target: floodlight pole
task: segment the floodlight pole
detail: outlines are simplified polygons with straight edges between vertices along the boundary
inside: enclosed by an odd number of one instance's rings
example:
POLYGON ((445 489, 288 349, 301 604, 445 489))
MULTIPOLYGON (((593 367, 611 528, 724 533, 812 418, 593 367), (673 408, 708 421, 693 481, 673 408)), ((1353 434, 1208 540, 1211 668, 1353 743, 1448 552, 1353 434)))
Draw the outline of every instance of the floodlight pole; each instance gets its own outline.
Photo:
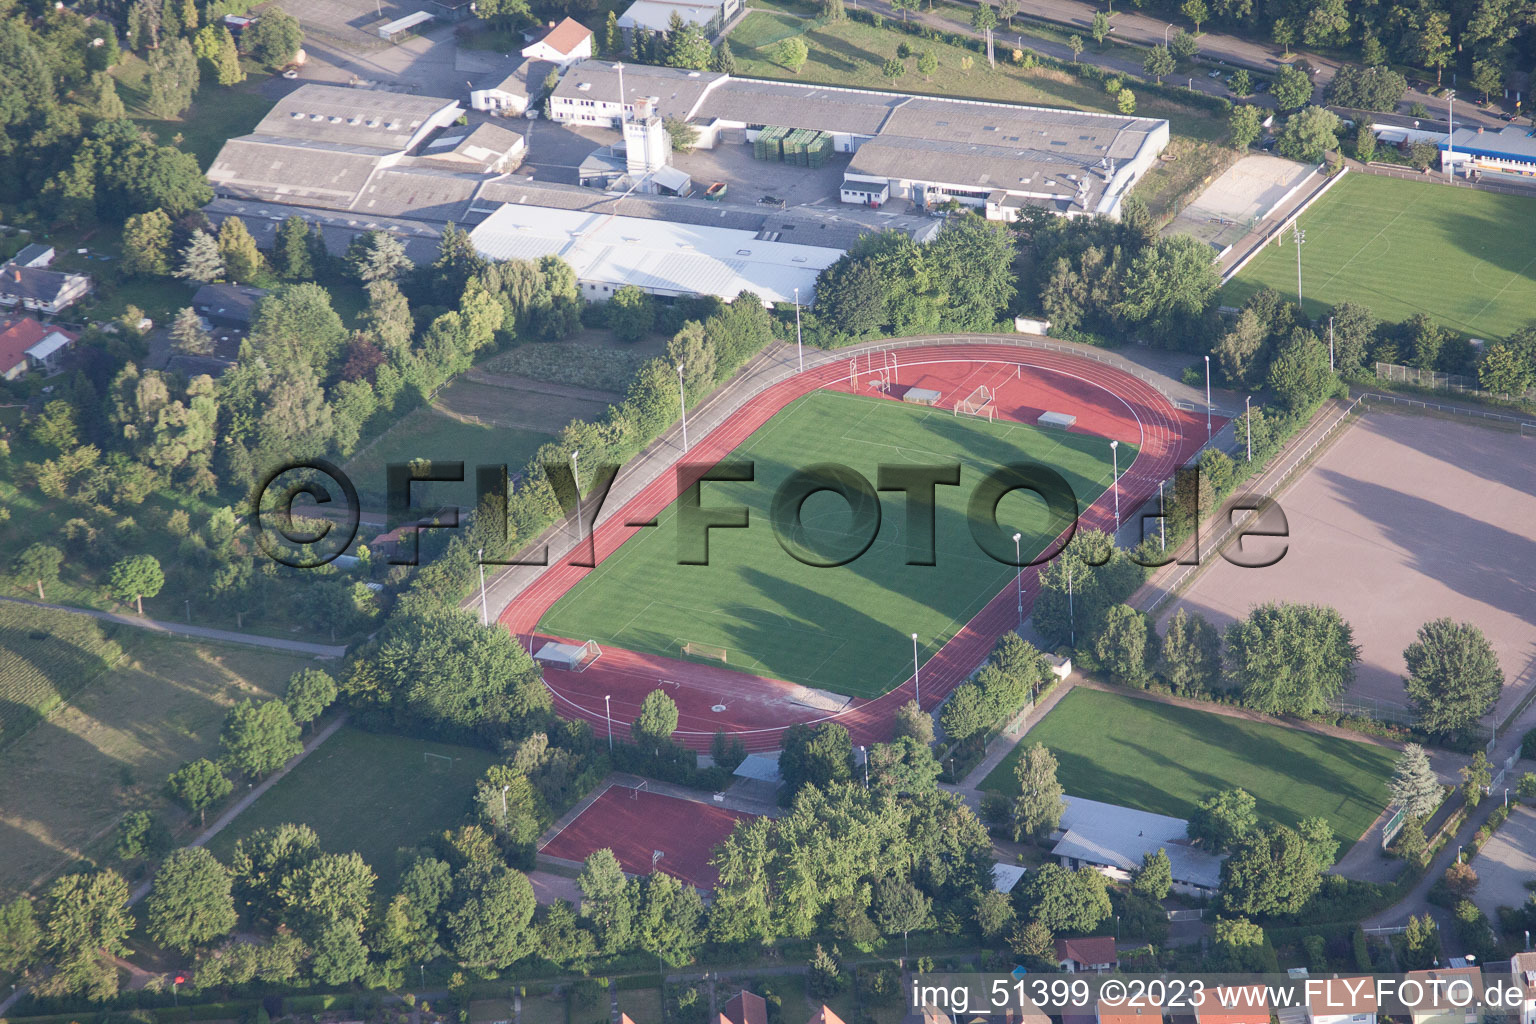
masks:
POLYGON ((1173 26, 1170 22, 1165 28, 1164 42, 1163 44, 1164 48, 1168 48, 1168 34, 1173 26))
POLYGON ((610 754, 611 756, 613 752, 613 737, 611 711, 611 695, 605 695, 605 717, 607 725, 608 743, 610 754))
POLYGON ((1016 552, 1016 585, 1018 618, 1019 626, 1021 629, 1023 624, 1022 605, 1022 585, 1021 581, 1022 565, 1020 550, 1021 533, 1017 532, 1013 536, 1016 552))
POLYGON ((582 520, 583 520, 578 462, 579 450, 573 450, 570 457, 573 473, 573 481, 575 489, 577 512, 577 534, 579 539, 582 532, 582 520))
POLYGON ((504 784, 501 791, 501 797, 503 825, 505 827, 508 815, 507 808, 506 794, 510 787, 510 784, 504 784))
POLYGON ((795 287, 794 294, 796 321, 797 351, 798 365, 799 373, 804 371, 800 307, 798 296, 799 288, 795 287))
POLYGON ((1207 436, 1208 441, 1212 435, 1212 420, 1211 413, 1212 409, 1211 392, 1210 363, 1210 358, 1207 354, 1204 358, 1205 362, 1206 395, 1207 415, 1207 436))
POLYGON ((1073 579, 1072 567, 1069 560, 1068 567, 1068 586, 1069 608, 1069 634, 1070 644, 1075 650, 1075 608, 1073 598, 1073 589, 1072 585, 1073 579))
POLYGON ((1297 260, 1298 298, 1298 308, 1302 310, 1302 273, 1301 248, 1305 240, 1305 233, 1299 226, 1299 220, 1293 229, 1297 260))
POLYGON ((1110 445, 1112 453, 1113 467, 1113 481, 1116 533, 1121 526, 1118 486, 1118 440, 1111 440, 1110 445))
POLYGON ((1455 93, 1455 89, 1447 91, 1447 103, 1448 123, 1447 146, 1445 162, 1446 171, 1448 180, 1454 181, 1454 144, 1453 139, 1454 133, 1453 104, 1455 93))
POLYGON ((918 633, 912 633, 914 673, 915 699, 921 711, 920 681, 918 662, 918 649, 917 645, 918 633))
POLYGON ((480 580, 480 592, 482 611, 482 626, 488 626, 488 612, 486 592, 484 564, 483 551, 483 547, 478 550, 478 556, 480 580))
POLYGON ((1330 368, 1331 373, 1335 370, 1334 320, 1334 316, 1329 316, 1329 346, 1330 368))
POLYGON ((1247 462, 1251 463, 1252 459, 1251 415, 1251 395, 1245 397, 1245 419, 1247 431, 1247 462))
POLYGON ((1162 480, 1159 484, 1159 514, 1160 536, 1160 551, 1166 551, 1166 524, 1164 502, 1164 489, 1166 481, 1162 480))
POLYGON ((677 367, 679 386, 679 392, 681 415, 683 449, 685 454, 689 447, 687 435, 686 406, 684 391, 684 365, 680 362, 677 367))

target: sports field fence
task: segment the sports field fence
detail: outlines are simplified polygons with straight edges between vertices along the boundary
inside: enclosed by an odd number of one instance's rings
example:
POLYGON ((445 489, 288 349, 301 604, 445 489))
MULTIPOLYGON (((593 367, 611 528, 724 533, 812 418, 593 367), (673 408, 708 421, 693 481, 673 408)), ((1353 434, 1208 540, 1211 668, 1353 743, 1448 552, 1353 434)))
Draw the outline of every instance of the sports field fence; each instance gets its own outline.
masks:
POLYGON ((1522 437, 1536 438, 1536 422, 1513 415, 1407 398, 1401 396, 1372 392, 1362 392, 1358 398, 1373 402, 1387 402, 1408 407, 1506 424, 1518 431, 1522 437))
MULTIPOLYGON (((1464 375, 1443 373, 1423 370, 1405 365, 1377 362, 1375 366, 1375 374, 1378 379, 1393 383, 1406 383, 1430 389, 1444 390, 1484 397, 1502 397, 1482 388, 1476 378, 1464 375)), ((1529 388, 1516 398, 1526 401, 1536 401, 1536 388, 1529 388)))
POLYGON ((1337 173, 1328 177, 1304 200, 1293 210, 1277 222, 1273 228, 1267 231, 1239 258, 1220 274, 1223 285, 1233 278, 1272 241, 1276 241, 1305 211, 1338 183, 1345 178, 1350 169, 1347 165, 1337 173))

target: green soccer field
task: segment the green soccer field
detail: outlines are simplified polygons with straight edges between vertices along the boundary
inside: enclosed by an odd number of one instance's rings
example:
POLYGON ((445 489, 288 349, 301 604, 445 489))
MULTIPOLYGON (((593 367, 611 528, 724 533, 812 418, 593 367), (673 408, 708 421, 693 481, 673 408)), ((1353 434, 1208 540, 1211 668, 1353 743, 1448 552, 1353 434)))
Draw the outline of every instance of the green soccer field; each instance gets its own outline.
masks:
MULTIPOLYGON (((1536 318, 1536 280, 1530 275, 1536 259, 1536 200, 1351 172, 1300 218, 1305 237, 1302 253, 1302 288, 1306 313, 1316 318, 1329 307, 1345 300, 1368 306, 1382 320, 1399 321, 1421 312, 1449 329, 1489 340, 1502 337, 1536 318)), ((1237 306, 1262 287, 1273 287, 1290 300, 1296 297, 1296 254, 1290 230, 1280 246, 1268 245, 1220 293, 1222 303, 1237 306)))
MULTIPOLYGON (((676 503, 660 514, 657 527, 642 530, 609 556, 551 608, 538 627, 545 633, 681 658, 684 641, 727 648, 727 667, 854 696, 878 696, 911 675, 913 631, 919 634, 920 657, 925 661, 1014 577, 1015 569, 986 556, 971 536, 967 505, 982 475, 1005 464, 1036 461, 1059 471, 1084 509, 1110 485, 1112 473, 1108 443, 1104 438, 985 420, 869 397, 817 391, 794 402, 751 435, 730 457, 755 462, 754 482, 706 482, 700 490, 703 507, 746 506, 749 528, 710 530, 707 565, 680 565, 676 503), (881 525, 869 550, 847 565, 829 569, 802 564, 780 547, 769 514, 774 492, 791 473, 827 461, 852 468, 874 484, 881 464, 901 466, 960 462, 961 485, 936 488, 934 566, 908 565, 906 498, 899 492, 883 492, 881 525)), ((998 521, 1008 537, 1019 531, 1025 558, 1044 549, 1064 524, 1053 525, 1042 500, 1017 491, 998 503, 998 521)), ((845 542, 852 517, 846 501, 824 492, 808 499, 801 510, 805 541, 819 545, 845 542)), ((1123 474, 1135 456, 1136 446, 1121 444, 1120 469, 1123 474)))
POLYGON ((1255 796, 1259 817, 1292 825, 1310 816, 1326 816, 1343 842, 1353 842, 1363 835, 1388 802, 1387 786, 1396 754, 1390 748, 1079 687, 1068 693, 981 784, 985 791, 1016 793, 1014 766, 1024 748, 1043 743, 1059 760, 1058 778, 1067 794, 1187 819, 1203 799, 1220 790, 1240 787, 1255 796))

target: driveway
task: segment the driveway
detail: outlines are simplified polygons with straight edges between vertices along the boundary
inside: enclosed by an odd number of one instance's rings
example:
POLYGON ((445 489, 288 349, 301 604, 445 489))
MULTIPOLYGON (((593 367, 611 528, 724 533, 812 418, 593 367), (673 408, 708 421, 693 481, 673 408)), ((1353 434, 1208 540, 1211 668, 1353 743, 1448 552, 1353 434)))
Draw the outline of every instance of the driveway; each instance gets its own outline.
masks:
MULTIPOLYGON (((1505 823, 1483 847, 1472 863, 1480 881, 1473 901, 1493 920, 1497 920, 1497 910, 1499 906, 1519 907, 1533 895, 1525 884, 1536 877, 1536 809, 1518 803, 1505 823)), ((1496 803, 1498 795, 1488 799, 1496 803)))

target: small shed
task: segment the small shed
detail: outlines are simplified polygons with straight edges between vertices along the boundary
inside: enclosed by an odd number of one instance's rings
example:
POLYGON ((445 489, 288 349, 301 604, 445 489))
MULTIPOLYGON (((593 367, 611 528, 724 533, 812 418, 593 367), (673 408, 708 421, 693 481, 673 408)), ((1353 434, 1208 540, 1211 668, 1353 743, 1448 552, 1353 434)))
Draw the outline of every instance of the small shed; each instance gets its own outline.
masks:
POLYGON ((902 402, 932 406, 937 404, 942 398, 942 393, 933 389, 912 387, 906 390, 902 397, 902 402))
POLYGON ((582 671, 596 659, 596 645, 590 641, 583 645, 550 641, 543 644, 534 655, 534 660, 540 664, 568 671, 582 671))
POLYGON ((418 11, 382 25, 377 30, 379 37, 391 42, 396 42, 405 35, 418 30, 424 25, 434 20, 434 15, 426 11, 418 11))
POLYGON ((1070 414, 1060 412, 1048 411, 1041 414, 1037 420, 1037 425, 1066 429, 1075 425, 1076 417, 1070 414))
POLYGON ((1006 894, 1010 894, 1027 872, 1023 866, 1000 862, 994 862, 992 870, 993 886, 996 891, 1006 894))

